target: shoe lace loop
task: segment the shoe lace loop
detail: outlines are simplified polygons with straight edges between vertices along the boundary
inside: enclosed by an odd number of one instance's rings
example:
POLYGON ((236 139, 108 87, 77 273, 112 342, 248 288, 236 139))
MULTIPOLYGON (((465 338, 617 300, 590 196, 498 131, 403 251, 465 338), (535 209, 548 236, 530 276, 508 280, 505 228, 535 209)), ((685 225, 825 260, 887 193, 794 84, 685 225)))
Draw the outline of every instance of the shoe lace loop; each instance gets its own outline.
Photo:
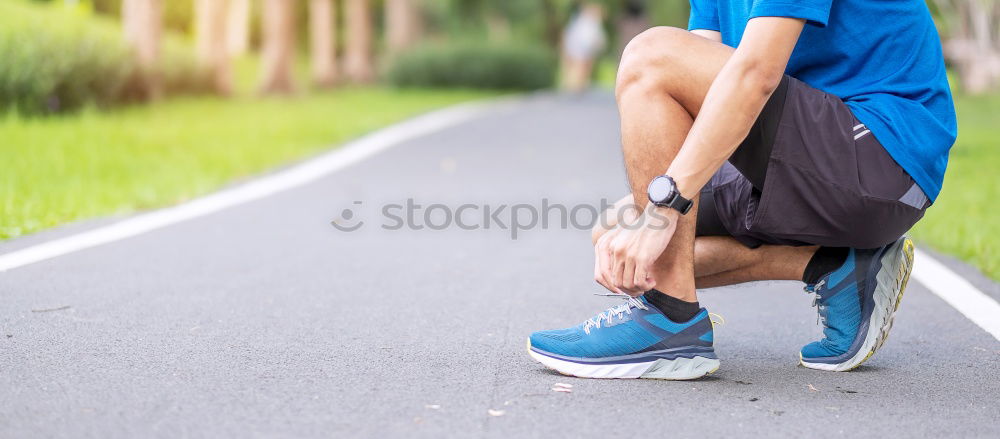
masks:
POLYGON ((713 325, 725 325, 725 320, 723 316, 719 314, 710 312, 708 313, 710 320, 710 321, 713 325))
POLYGON ((595 295, 610 297, 616 297, 625 299, 624 303, 612 307, 592 318, 584 322, 584 330, 589 336, 591 329, 600 329, 603 321, 608 323, 603 326, 609 326, 615 318, 622 319, 624 315, 630 314, 633 307, 645 310, 649 308, 641 301, 628 295, 613 293, 595 293, 595 295))
POLYGON ((811 306, 816 307, 817 309, 817 325, 821 323, 824 327, 827 326, 827 306, 822 302, 822 298, 820 292, 826 285, 826 279, 822 279, 814 285, 806 285, 803 290, 808 294, 812 294, 813 298, 811 306))

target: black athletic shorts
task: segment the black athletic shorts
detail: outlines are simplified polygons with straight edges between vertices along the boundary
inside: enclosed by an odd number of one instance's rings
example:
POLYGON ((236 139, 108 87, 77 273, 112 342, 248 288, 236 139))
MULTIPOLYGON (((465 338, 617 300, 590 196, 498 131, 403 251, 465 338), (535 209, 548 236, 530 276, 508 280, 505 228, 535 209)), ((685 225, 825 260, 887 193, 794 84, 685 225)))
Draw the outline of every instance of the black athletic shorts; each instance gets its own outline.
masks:
POLYGON ((765 106, 747 137, 701 192, 696 231, 699 236, 731 236, 751 248, 764 244, 873 248, 888 244, 902 236, 921 217, 930 203, 916 183, 889 155, 871 132, 853 116, 850 110, 838 97, 811 87, 787 74, 765 106))

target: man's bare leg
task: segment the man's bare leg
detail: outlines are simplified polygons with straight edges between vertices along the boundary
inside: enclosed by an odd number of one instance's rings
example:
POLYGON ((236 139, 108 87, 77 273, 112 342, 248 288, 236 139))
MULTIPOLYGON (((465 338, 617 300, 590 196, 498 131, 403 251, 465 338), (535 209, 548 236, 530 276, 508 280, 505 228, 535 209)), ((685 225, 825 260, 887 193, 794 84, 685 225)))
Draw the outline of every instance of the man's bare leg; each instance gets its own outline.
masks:
MULTIPOLYGON (((701 236, 694 239, 694 275, 696 288, 700 289, 731 285, 755 281, 774 280, 801 280, 806 267, 818 247, 814 246, 789 246, 765 245, 752 250, 730 237, 722 236, 701 236)), ((617 224, 612 221, 600 224, 593 229, 591 239, 595 242, 617 224)), ((612 218, 617 216, 616 208, 621 209, 623 205, 617 205, 604 214, 612 218)))
POLYGON ((709 288, 763 280, 801 280, 805 269, 816 250, 817 246, 803 246, 799 247, 771 245, 765 245, 752 250, 730 237, 720 236, 702 236, 695 239, 695 265, 694 269, 697 288, 709 288))
MULTIPOLYGON (((653 28, 633 39, 625 50, 617 78, 616 95, 621 120, 622 142, 626 168, 636 205, 641 209, 646 205, 646 187, 652 179, 665 171, 679 151, 713 81, 732 53, 731 48, 679 29, 669 28, 653 28)), ((690 212, 680 218, 671 241, 654 266, 652 277, 656 280, 657 289, 682 300, 693 302, 697 300, 694 273, 694 254, 696 203, 690 212)))

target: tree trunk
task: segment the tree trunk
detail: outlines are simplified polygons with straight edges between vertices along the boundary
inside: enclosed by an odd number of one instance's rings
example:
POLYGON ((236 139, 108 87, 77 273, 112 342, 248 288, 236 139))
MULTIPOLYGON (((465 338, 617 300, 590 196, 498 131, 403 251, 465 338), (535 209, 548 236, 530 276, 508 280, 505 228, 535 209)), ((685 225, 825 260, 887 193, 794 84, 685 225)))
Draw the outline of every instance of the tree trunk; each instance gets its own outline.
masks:
POLYGON ((975 53, 972 64, 968 70, 968 83, 966 87, 969 92, 975 94, 982 94, 994 88, 1000 78, 1000 70, 997 65, 1000 54, 994 43, 993 34, 997 33, 998 25, 991 9, 996 6, 991 1, 989 5, 979 0, 969 0, 969 17, 972 37, 975 45, 975 53))
POLYGON ((980 0, 934 0, 939 12, 947 31, 944 37, 943 46, 945 56, 954 67, 964 92, 971 94, 983 94, 1000 86, 1000 22, 1000 7, 996 2, 980 0))
POLYGON ((228 0, 195 0, 195 24, 196 54, 199 65, 211 75, 214 90, 219 94, 228 95, 232 93, 233 83, 230 55, 227 49, 227 35, 226 31, 228 0))
POLYGON ((372 19, 369 0, 346 0, 345 8, 346 36, 345 68, 348 79, 357 83, 364 83, 371 82, 374 78, 373 51, 372 19))
POLYGON ((129 46, 133 49, 140 71, 145 91, 150 98, 157 99, 162 93, 161 84, 156 65, 159 60, 162 31, 162 0, 124 0, 122 7, 122 14, 124 38, 129 46))
POLYGON ((558 48, 560 44, 561 32, 559 21, 556 11, 556 7, 553 3, 553 0, 541 0, 544 20, 544 34, 546 42, 553 48, 558 48))
POLYGON ((293 91, 294 23, 294 13, 292 0, 263 0, 262 20, 263 28, 263 37, 262 60, 263 79, 260 89, 262 93, 289 93, 293 91))
POLYGON ((419 0, 385 0, 385 23, 386 37, 389 53, 394 54, 404 50, 418 41, 423 31, 423 20, 421 6, 419 0))
POLYGON ((335 84, 337 80, 336 49, 336 14, 332 0, 310 0, 309 7, 310 31, 311 40, 310 44, 312 76, 314 84, 320 87, 329 87, 335 84))
POLYGON ((228 52, 231 57, 238 57, 247 53, 249 47, 250 25, 251 0, 229 0, 229 10, 227 18, 227 48, 228 52))

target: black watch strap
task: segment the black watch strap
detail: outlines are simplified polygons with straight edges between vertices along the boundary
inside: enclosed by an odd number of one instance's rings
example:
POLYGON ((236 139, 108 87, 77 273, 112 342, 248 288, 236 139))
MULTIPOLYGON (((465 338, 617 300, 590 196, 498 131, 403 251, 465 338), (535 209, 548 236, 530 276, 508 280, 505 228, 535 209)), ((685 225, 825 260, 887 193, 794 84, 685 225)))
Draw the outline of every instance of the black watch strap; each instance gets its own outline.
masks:
POLYGON ((661 207, 666 207, 674 209, 682 214, 686 214, 691 208, 694 202, 681 196, 674 181, 670 176, 663 175, 655 178, 651 181, 647 193, 649 200, 655 205, 661 207))
POLYGON ((692 200, 687 199, 682 196, 677 192, 673 199, 667 203, 666 203, 665 207, 669 207, 674 209, 680 212, 681 214, 685 214, 689 212, 693 205, 692 200))

